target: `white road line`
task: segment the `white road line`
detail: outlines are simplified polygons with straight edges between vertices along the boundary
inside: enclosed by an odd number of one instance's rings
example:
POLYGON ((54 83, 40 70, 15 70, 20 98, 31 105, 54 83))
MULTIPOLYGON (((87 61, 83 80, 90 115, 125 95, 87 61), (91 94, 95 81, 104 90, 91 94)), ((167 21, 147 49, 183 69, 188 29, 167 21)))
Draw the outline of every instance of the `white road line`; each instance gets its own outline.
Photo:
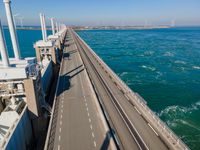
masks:
POLYGON ((60 145, 58 145, 58 150, 60 150, 60 145))
POLYGON ((95 137, 93 131, 92 134, 93 139, 95 137))
POLYGON ((148 122, 148 126, 152 129, 154 133, 158 136, 158 134, 150 124, 148 122))
POLYGON ((94 141, 94 147, 96 147, 96 141, 94 141))
POLYGON ((60 128, 59 128, 59 129, 60 134, 62 129, 60 128))
POLYGON ((91 119, 89 117, 89 122, 91 122, 91 119))
POLYGON ((141 115, 141 113, 134 105, 135 110, 141 115))
POLYGON ((88 113, 88 118, 90 115, 88 111, 88 113))
POLYGON ((63 115, 62 117, 62 113, 60 117, 62 120, 63 115))
POLYGON ((63 104, 61 106, 63 109, 63 104))
POLYGON ((88 112, 88 107, 86 109, 88 112))
POLYGON ((60 121, 60 125, 62 125, 62 121, 60 121))
POLYGON ((59 142, 61 140, 61 136, 59 134, 59 142))
POLYGON ((63 113, 63 109, 61 109, 61 113, 63 113))
POLYGON ((87 107, 87 103, 85 103, 86 108, 87 107))
POLYGON ((126 94, 124 95, 128 101, 129 100, 130 100, 128 96, 126 94))

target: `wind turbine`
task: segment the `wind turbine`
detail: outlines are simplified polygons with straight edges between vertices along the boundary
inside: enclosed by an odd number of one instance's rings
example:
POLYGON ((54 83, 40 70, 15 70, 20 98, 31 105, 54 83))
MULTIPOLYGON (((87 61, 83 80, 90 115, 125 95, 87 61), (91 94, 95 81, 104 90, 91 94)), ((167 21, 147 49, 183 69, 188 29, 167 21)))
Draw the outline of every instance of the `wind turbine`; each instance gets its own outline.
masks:
POLYGON ((16 17, 20 15, 21 14, 17 13, 13 15, 13 18, 15 27, 16 29, 16 17))
POLYGON ((23 21, 24 17, 18 17, 20 20, 21 28, 23 28, 23 21))

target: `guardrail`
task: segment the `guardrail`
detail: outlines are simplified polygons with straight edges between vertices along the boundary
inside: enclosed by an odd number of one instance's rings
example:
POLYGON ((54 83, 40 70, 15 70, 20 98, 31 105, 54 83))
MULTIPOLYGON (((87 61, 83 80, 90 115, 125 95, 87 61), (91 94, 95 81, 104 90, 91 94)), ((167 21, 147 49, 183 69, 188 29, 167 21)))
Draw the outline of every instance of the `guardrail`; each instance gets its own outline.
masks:
POLYGON ((152 129, 153 127, 153 130, 157 131, 159 135, 164 141, 168 143, 172 149, 178 149, 185 150, 190 149, 185 145, 187 144, 183 143, 181 139, 167 126, 154 112, 146 105, 146 101, 136 93, 131 90, 113 71, 107 66, 104 62, 80 37, 77 33, 73 31, 73 32, 80 40, 90 51, 91 53, 97 61, 97 62, 105 68, 103 69, 108 71, 113 80, 118 82, 118 86, 120 86, 121 90, 130 98, 130 102, 135 106, 141 111, 141 114, 151 126, 152 129))

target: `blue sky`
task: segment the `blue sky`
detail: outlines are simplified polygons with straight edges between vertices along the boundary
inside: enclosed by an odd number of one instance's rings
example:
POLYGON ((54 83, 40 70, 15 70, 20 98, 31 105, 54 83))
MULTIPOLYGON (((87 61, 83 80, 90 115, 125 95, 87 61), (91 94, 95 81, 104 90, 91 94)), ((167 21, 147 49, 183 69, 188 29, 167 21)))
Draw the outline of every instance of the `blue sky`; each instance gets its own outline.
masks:
MULTIPOLYGON (((171 20, 175 20, 176 25, 200 25, 200 0, 12 0, 12 7, 14 14, 19 13, 24 17, 24 24, 29 25, 39 25, 39 13, 41 12, 45 13, 47 17, 55 17, 66 24, 73 25, 144 25, 145 23, 151 25, 165 25, 170 24, 171 20)), ((3 24, 6 24, 4 5, 2 0, 0 2, 0 14, 3 24)), ((19 23, 19 21, 16 22, 19 23)))

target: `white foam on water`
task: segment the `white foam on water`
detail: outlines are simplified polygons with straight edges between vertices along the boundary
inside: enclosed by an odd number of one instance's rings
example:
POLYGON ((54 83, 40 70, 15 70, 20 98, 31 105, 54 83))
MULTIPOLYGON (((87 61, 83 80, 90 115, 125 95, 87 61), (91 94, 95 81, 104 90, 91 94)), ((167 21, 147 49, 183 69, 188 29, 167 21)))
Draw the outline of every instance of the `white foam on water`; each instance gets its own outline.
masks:
POLYGON ((193 69, 200 70, 200 66, 192 66, 193 69))
POLYGON ((180 64, 186 64, 186 62, 185 61, 177 60, 173 63, 180 64))
POLYGON ((128 74, 128 72, 122 72, 120 75, 120 77, 124 77, 123 76, 128 74))
POLYGON ((147 70, 154 71, 157 69, 155 67, 142 65, 141 67, 147 70))
POLYGON ((190 107, 185 107, 176 105, 170 106, 167 107, 158 114, 160 116, 162 116, 166 114, 180 115, 181 114, 190 113, 195 110, 198 110, 200 107, 200 101, 199 101, 195 103, 189 106, 190 107))
POLYGON ((171 52, 167 51, 168 52, 165 52, 163 56, 172 57, 175 55, 171 52))
POLYGON ((190 127, 199 131, 200 131, 200 128, 194 125, 193 124, 181 119, 180 120, 181 123, 190 127))

